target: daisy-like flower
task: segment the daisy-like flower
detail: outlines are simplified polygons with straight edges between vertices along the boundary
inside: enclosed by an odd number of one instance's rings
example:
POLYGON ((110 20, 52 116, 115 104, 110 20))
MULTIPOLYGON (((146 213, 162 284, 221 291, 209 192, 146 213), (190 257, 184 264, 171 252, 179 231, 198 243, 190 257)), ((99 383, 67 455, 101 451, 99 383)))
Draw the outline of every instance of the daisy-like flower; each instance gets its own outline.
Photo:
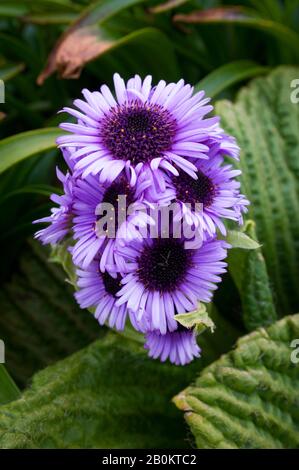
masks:
POLYGON ((177 330, 163 334, 159 332, 153 331, 146 333, 145 349, 147 349, 149 357, 155 359, 159 358, 163 362, 169 359, 172 364, 179 365, 185 365, 191 362, 195 357, 199 357, 201 351, 196 341, 196 337, 193 331, 184 327, 179 325, 177 330))
POLYGON ((78 278, 77 284, 78 290, 75 294, 76 299, 81 308, 91 308, 95 310, 94 314, 100 325, 104 325, 107 321, 109 327, 119 330, 123 330, 127 316, 127 310, 125 305, 117 306, 116 303, 117 298, 116 296, 121 287, 121 277, 119 274, 115 279, 107 272, 102 273, 99 268, 99 259, 97 258, 85 269, 79 269, 76 271, 78 278))
POLYGON ((78 179, 74 191, 74 198, 73 209, 74 213, 73 224, 73 235, 76 242, 72 250, 73 262, 84 269, 88 267, 99 251, 100 249, 104 247, 100 263, 101 270, 104 271, 107 264, 113 265, 115 239, 119 242, 124 238, 131 240, 139 236, 138 227, 142 227, 153 222, 146 212, 143 203, 143 193, 148 184, 143 178, 138 176, 138 184, 134 187, 130 186, 125 176, 121 175, 116 178, 112 183, 100 184, 96 177, 90 175, 85 179, 78 179), (99 221, 105 216, 99 208, 109 204, 113 212, 112 223, 113 233, 109 233, 109 227, 104 223, 101 231, 99 228, 99 221), (120 198, 123 198, 123 206, 119 207, 120 198), (124 210, 126 215, 118 213, 124 210))
POLYGON ((193 87, 183 81, 167 84, 163 79, 153 88, 151 84, 152 77, 148 76, 143 80, 137 75, 126 82, 116 73, 114 77, 115 97, 104 84, 99 91, 90 92, 86 88, 82 92, 85 100, 76 99, 73 104, 79 109, 63 108, 64 111, 77 118, 77 123, 62 123, 61 128, 72 133, 57 139, 58 146, 73 148, 72 158, 75 162, 75 170, 81 172, 83 179, 90 174, 100 175, 100 182, 113 181, 123 170, 129 175, 130 185, 136 185, 137 173, 145 168, 150 168, 154 171, 159 167, 178 175, 178 167, 196 179, 196 166, 187 157, 194 159, 206 159, 209 148, 204 142, 209 138, 223 140, 223 133, 218 124, 218 117, 206 118, 206 114, 214 108, 207 103, 211 100, 204 97, 203 91, 193 94, 193 87))
POLYGON ((35 233, 35 238, 39 240, 44 244, 57 244, 70 232, 73 214, 72 210, 73 202, 74 179, 72 175, 68 172, 64 175, 57 167, 56 171, 57 177, 63 186, 64 194, 60 195, 56 194, 52 194, 50 198, 58 207, 51 208, 51 215, 34 221, 33 223, 45 223, 49 224, 47 227, 40 230, 35 233))
POLYGON ((177 330, 177 323, 174 318, 175 314, 188 312, 196 309, 199 301, 210 302, 217 283, 221 280, 219 275, 225 272, 226 264, 223 260, 226 256, 229 245, 221 240, 212 239, 205 242, 197 249, 185 249, 185 238, 147 238, 118 248, 118 253, 124 260, 124 276, 121 282, 123 286, 117 293, 117 306, 125 305, 135 313, 137 321, 143 321, 144 316, 148 322, 147 330, 156 330, 163 334, 177 330))
MULTIPOLYGON (((219 147, 217 143, 211 150, 209 160, 201 160, 196 162, 197 172, 197 179, 193 179, 187 173, 182 173, 179 177, 171 176, 166 176, 166 184, 165 191, 160 194, 160 199, 164 205, 166 205, 174 202, 178 203, 175 220, 184 219, 188 224, 198 228, 201 232, 211 236, 215 235, 218 228, 223 235, 226 235, 226 229, 223 220, 228 219, 236 221, 241 225, 243 222, 242 214, 247 212, 247 206, 249 202, 240 192, 240 182, 235 179, 240 175, 241 171, 234 168, 231 164, 223 164, 224 158, 219 152, 219 147)), ((155 190, 155 194, 151 194, 151 198, 159 198, 159 194, 155 190)), ((148 192, 154 192, 151 187, 148 192)))

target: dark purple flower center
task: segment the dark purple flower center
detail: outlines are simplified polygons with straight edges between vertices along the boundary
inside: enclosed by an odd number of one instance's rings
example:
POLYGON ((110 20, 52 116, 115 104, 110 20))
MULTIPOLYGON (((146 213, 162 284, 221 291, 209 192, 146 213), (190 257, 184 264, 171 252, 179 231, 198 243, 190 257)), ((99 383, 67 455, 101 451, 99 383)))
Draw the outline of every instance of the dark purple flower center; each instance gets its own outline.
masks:
POLYGON ((213 202, 216 191, 215 186, 210 178, 198 169, 197 175, 198 177, 197 181, 184 172, 181 173, 179 177, 173 177, 173 183, 176 189, 177 199, 185 203, 189 203, 193 207, 199 203, 208 208, 213 202))
POLYGON ((182 240, 172 238, 166 239, 158 238, 153 240, 153 244, 144 248, 138 260, 138 275, 139 279, 148 290, 164 292, 175 290, 181 283, 184 279, 188 269, 191 265, 191 250, 185 250, 182 240))
POLYGON ((117 274, 117 278, 113 278, 109 273, 105 272, 106 273, 101 273, 101 274, 106 292, 111 295, 115 297, 118 292, 121 288, 121 276, 117 274))
POLYGON ((127 102, 121 105, 112 108, 108 115, 103 119, 100 131, 100 135, 104 145, 116 159, 125 160, 130 160, 133 164, 137 164, 141 162, 148 162, 155 158, 162 157, 164 152, 171 149, 172 144, 176 129, 176 121, 167 110, 157 104, 143 103, 137 100, 127 102))
POLYGON ((106 190, 103 197, 103 203, 108 203, 112 205, 114 209, 115 213, 115 223, 118 228, 118 220, 119 216, 118 211, 118 205, 120 196, 125 196, 126 211, 130 205, 135 201, 135 192, 129 184, 126 178, 121 176, 116 179, 106 190))

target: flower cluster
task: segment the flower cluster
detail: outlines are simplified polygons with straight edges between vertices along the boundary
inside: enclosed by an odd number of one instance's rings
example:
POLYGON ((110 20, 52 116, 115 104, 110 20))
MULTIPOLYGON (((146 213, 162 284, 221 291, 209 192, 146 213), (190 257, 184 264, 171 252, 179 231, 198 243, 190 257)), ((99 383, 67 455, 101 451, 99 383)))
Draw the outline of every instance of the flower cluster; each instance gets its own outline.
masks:
POLYGON ((52 195, 52 200, 59 206, 51 210, 51 215, 35 222, 47 222, 48 226, 38 231, 35 236, 43 243, 58 244, 65 236, 70 240, 69 247, 77 273, 77 286, 76 299, 81 307, 92 309, 100 324, 122 330, 128 320, 135 329, 145 335, 145 345, 150 357, 183 365, 200 355, 194 330, 186 328, 176 321, 175 315, 194 311, 200 302, 209 302, 226 268, 227 243, 216 234, 226 235, 225 218, 240 223, 249 201, 240 193, 240 184, 235 178, 241 173, 223 160, 225 156, 237 159, 239 150, 234 138, 224 133, 220 126, 218 117, 207 117, 212 108, 203 91, 195 93, 192 87, 182 81, 167 84, 164 80, 152 87, 150 75, 143 80, 137 75, 126 82, 116 73, 114 78, 115 94, 105 84, 97 91, 82 90, 84 100, 74 100, 75 108, 63 108, 76 121, 61 124, 61 128, 70 133, 59 138, 57 142, 63 153, 68 169, 67 174, 57 173, 64 189, 63 196, 52 195))

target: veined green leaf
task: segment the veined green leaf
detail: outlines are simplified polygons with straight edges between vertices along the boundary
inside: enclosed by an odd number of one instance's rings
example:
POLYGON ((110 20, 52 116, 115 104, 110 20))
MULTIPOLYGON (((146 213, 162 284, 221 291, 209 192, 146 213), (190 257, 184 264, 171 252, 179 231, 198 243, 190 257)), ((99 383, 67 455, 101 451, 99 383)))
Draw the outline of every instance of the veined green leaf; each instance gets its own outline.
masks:
MULTIPOLYGON (((13 380, 8 373, 3 364, 0 364, 0 405, 13 401, 19 398, 20 396, 20 392, 13 380)), ((1 343, 0 346, 1 348, 1 343)))
POLYGON ((207 329, 209 329, 214 332, 215 325, 210 317, 204 304, 200 304, 197 310, 187 313, 179 314, 175 315, 176 321, 186 328, 193 328, 197 334, 200 334, 207 329))
POLYGON ((59 129, 55 128, 45 128, 21 133, 4 139, 0 143, 0 174, 15 164, 40 152, 54 148, 56 146, 55 142, 57 137, 63 133, 59 129))
POLYGON ((152 361, 146 357, 146 353, 141 345, 110 332, 105 338, 63 361, 46 369, 34 377, 32 387, 22 396, 22 400, 0 407, 0 448, 132 448, 161 448, 186 447, 184 423, 170 401, 171 396, 191 378, 192 366, 181 368, 152 361))
POLYGON ((247 250, 255 250, 261 247, 261 245, 255 240, 245 233, 248 230, 248 234, 250 232, 248 228, 251 224, 255 225, 253 221, 248 220, 245 225, 244 230, 228 230, 227 235, 224 239, 230 244, 232 248, 239 248, 247 250))
POLYGON ((283 319, 266 329, 260 329, 238 340, 236 349, 225 355, 205 369, 197 379, 194 385, 187 388, 173 399, 177 407, 185 412, 185 418, 193 433, 198 448, 299 448, 299 418, 298 397, 299 377, 298 356, 292 345, 293 340, 299 338, 299 314, 283 319))
POLYGON ((299 211, 299 106, 291 102, 291 82, 299 77, 299 68, 281 67, 265 78, 254 79, 248 88, 241 89, 235 104, 222 100, 216 106, 216 113, 221 116, 221 124, 227 132, 235 136, 241 149, 240 161, 237 165, 242 171, 241 182, 243 191, 250 201, 248 217, 256 222, 257 239, 262 243, 262 252, 265 257, 267 268, 273 288, 275 303, 281 315, 293 313, 299 310, 299 249, 298 245, 299 235, 299 220, 296 215, 299 211))
POLYGON ((214 70, 199 82, 195 87, 195 91, 204 90, 206 95, 213 98, 226 89, 239 82, 253 77, 259 75, 265 74, 269 69, 268 67, 262 66, 252 61, 245 60, 241 60, 226 64, 214 70))
MULTIPOLYGON (((216 338, 213 353, 207 337, 205 353, 210 357, 206 360, 200 359, 185 367, 179 367, 147 358, 147 354, 141 343, 112 332, 83 350, 35 375, 32 382, 32 387, 23 394, 21 399, 0 408, 0 448, 7 448, 154 448, 182 448, 189 444, 185 438, 185 424, 169 400, 174 394, 188 384, 195 373, 215 356, 215 351, 221 350, 232 335, 226 329, 224 319, 222 333, 225 337, 223 342, 216 338)), ((205 334, 199 336, 204 341, 205 334)))

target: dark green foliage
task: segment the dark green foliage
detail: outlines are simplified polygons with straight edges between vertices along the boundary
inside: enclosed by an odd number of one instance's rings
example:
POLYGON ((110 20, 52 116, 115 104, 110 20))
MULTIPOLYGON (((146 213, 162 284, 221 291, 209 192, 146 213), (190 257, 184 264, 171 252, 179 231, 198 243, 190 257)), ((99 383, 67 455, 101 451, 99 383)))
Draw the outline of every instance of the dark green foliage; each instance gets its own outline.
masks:
POLYGON ((80 310, 74 299, 72 287, 65 282, 65 275, 61 268, 55 264, 47 262, 48 251, 42 248, 36 242, 28 244, 23 247, 23 254, 19 263, 19 267, 10 282, 4 284, 0 290, 0 338, 5 341, 6 351, 6 364, 9 371, 20 385, 24 385, 36 370, 44 367, 50 363, 68 355, 84 346, 104 333, 90 313, 80 310))

